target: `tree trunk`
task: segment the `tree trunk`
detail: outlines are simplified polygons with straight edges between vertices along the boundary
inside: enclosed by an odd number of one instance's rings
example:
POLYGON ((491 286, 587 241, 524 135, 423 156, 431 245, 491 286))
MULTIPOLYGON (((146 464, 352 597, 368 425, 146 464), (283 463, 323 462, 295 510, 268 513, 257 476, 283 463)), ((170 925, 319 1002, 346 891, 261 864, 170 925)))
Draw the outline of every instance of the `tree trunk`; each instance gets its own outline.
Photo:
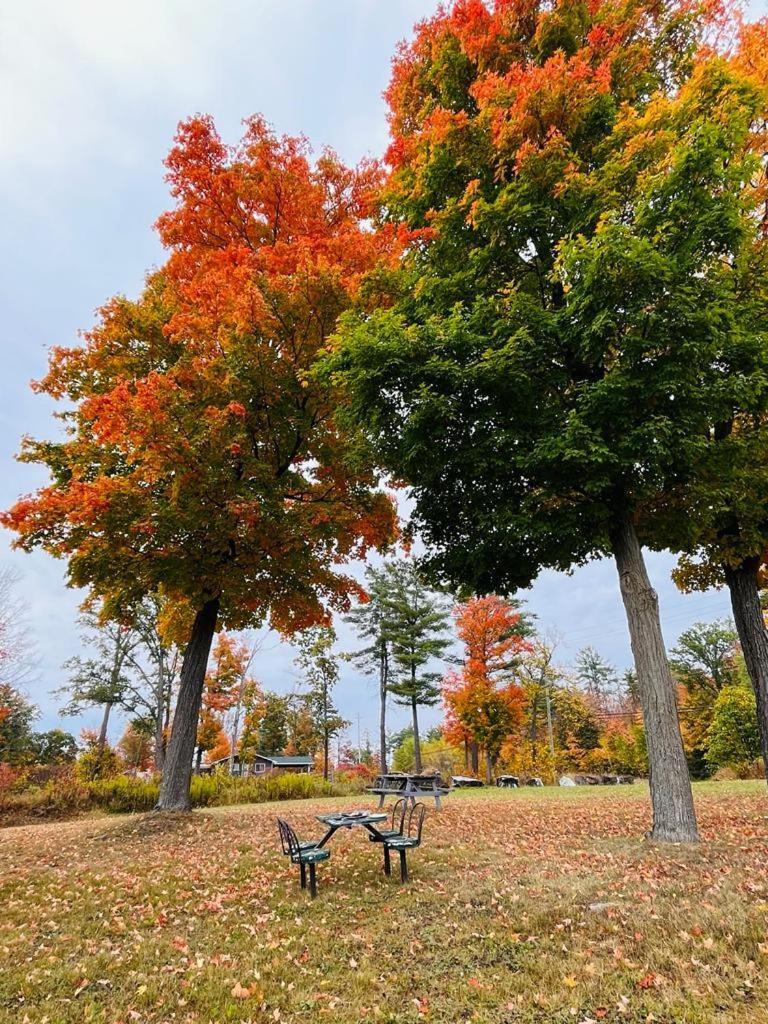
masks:
POLYGON ((98 739, 98 749, 102 752, 106 744, 109 719, 112 706, 111 701, 104 704, 104 711, 98 739))
POLYGON ((154 758, 156 772, 162 773, 164 761, 164 723, 165 701, 165 681, 162 664, 162 652, 161 660, 158 666, 155 719, 154 758))
POLYGON ((768 781, 768 638, 759 599, 757 572, 759 568, 759 558, 745 560, 736 568, 725 568, 725 578, 729 588, 734 619, 749 676, 755 693, 760 744, 766 777, 768 781))
POLYGON ((547 686, 545 697, 547 725, 547 732, 550 756, 552 760, 552 771, 555 772, 555 748, 553 730, 552 711, 551 692, 551 688, 547 686))
POLYGON ((382 774, 387 774, 387 752, 386 729, 386 705, 388 689, 388 670, 386 650, 382 646, 382 651, 380 657, 380 713, 379 728, 380 734, 379 738, 380 746, 380 770, 382 774))
POLYGON ((330 737, 326 728, 324 735, 323 767, 323 777, 326 782, 329 776, 329 745, 330 737))
POLYGON ((479 747, 476 741, 470 741, 471 765, 472 772, 476 777, 479 773, 479 747))
MULTIPOLYGON (((245 682, 244 677, 240 683, 234 713, 233 723, 230 740, 230 751, 228 764, 229 768, 229 774, 233 775, 234 761, 237 751, 237 745, 239 737, 239 731, 240 719, 245 682)), ((243 766, 241 762, 240 769, 241 775, 243 766)))
POLYGON ((677 711, 674 686, 666 654, 659 617, 657 595, 649 580, 641 548, 633 522, 628 517, 616 524, 611 536, 636 669, 647 742, 653 822, 650 838, 663 842, 697 842, 698 835, 689 774, 684 752, 677 711))
POLYGON ((167 750, 157 810, 168 811, 187 811, 191 809, 190 796, 190 785, 198 722, 208 658, 215 630, 219 607, 219 597, 206 602, 196 615, 190 638, 185 650, 180 679, 180 684, 170 739, 167 750))
POLYGON ((422 769, 420 743, 418 721, 416 700, 412 697, 412 715, 414 743, 414 764, 416 773, 420 773, 422 769))
POLYGON ((492 784, 493 768, 493 761, 491 753, 489 749, 486 749, 485 753, 486 757, 486 784, 490 786, 492 784))

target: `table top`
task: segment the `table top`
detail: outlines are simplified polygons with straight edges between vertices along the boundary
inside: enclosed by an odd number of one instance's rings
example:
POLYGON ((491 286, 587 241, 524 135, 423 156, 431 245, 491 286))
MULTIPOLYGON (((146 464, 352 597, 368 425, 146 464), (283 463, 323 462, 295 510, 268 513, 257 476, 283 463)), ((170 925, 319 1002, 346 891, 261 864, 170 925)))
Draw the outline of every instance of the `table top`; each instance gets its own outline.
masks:
POLYGON ((370 812, 366 811, 365 813, 353 812, 340 812, 336 814, 318 815, 317 820, 328 825, 344 825, 349 826, 357 824, 364 825, 383 821, 388 818, 388 814, 384 813, 370 812))

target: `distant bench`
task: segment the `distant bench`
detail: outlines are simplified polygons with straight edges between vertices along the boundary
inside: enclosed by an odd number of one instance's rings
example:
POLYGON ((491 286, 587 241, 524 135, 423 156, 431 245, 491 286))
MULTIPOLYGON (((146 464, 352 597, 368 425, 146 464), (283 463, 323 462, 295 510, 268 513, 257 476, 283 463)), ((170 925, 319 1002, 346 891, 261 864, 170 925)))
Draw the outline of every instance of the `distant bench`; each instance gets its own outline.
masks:
POLYGON ((449 793, 449 789, 443 785, 439 775, 431 774, 416 774, 392 773, 378 776, 374 785, 366 791, 379 796, 379 809, 383 806, 387 796, 394 796, 410 800, 413 806, 420 797, 434 797, 436 809, 440 809, 441 798, 449 793))

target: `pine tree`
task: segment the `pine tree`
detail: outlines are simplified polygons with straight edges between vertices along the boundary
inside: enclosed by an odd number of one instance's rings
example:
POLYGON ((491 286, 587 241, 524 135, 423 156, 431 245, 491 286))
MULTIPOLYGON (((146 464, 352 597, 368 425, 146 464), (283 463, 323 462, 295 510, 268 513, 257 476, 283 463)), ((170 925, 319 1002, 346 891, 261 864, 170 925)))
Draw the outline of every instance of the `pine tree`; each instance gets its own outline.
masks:
POLYGON ((392 651, 392 671, 389 688, 397 703, 411 708, 413 724, 415 769, 418 773, 422 769, 418 718, 418 706, 434 706, 440 699, 440 673, 428 670, 427 666, 434 660, 442 658, 451 642, 447 634, 449 616, 440 596, 427 588, 414 564, 404 561, 393 566, 391 586, 384 599, 386 614, 386 632, 392 651))
POLYGON ((613 698, 616 697, 619 687, 619 679, 615 668, 601 657, 599 653, 591 646, 587 646, 578 652, 576 659, 576 678, 589 696, 598 710, 607 711, 613 698))
POLYGON ((337 636, 331 627, 317 627, 306 631, 299 638, 300 653, 295 661, 303 673, 309 688, 304 700, 313 720, 323 750, 323 776, 327 781, 329 774, 329 750, 331 738, 337 735, 348 723, 340 716, 331 699, 331 692, 338 681, 339 673, 338 661, 332 650, 337 636))
POLYGON ((366 582, 368 601, 353 609, 346 617, 346 621, 352 625, 358 638, 367 645, 348 655, 349 660, 367 674, 378 675, 379 695, 379 754, 381 771, 386 774, 387 766, 386 710, 391 666, 391 648, 387 628, 387 598, 396 575, 396 568, 391 562, 379 568, 369 567, 366 571, 366 582))

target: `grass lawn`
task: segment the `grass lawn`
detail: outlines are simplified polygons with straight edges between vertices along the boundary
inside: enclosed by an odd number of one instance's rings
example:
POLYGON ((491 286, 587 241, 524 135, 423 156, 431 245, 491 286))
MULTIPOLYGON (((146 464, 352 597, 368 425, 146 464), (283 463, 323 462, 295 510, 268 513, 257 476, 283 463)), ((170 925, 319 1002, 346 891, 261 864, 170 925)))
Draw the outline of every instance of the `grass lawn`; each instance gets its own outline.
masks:
POLYGON ((150 815, 91 819, 0 831, 0 1022, 264 1022, 357 1021, 507 1024, 606 1021, 669 1024, 768 1023, 768 797, 761 783, 697 784, 696 798, 703 843, 697 848, 656 848, 640 839, 649 822, 647 790, 642 786, 602 789, 490 790, 457 792, 425 821, 424 845, 410 857, 411 884, 381 873, 381 853, 359 829, 339 832, 331 841, 332 859, 318 868, 319 898, 313 903, 298 889, 298 872, 280 855, 274 817, 280 811, 306 836, 320 832, 313 815, 341 806, 365 806, 358 798, 221 808, 168 819, 150 815))

